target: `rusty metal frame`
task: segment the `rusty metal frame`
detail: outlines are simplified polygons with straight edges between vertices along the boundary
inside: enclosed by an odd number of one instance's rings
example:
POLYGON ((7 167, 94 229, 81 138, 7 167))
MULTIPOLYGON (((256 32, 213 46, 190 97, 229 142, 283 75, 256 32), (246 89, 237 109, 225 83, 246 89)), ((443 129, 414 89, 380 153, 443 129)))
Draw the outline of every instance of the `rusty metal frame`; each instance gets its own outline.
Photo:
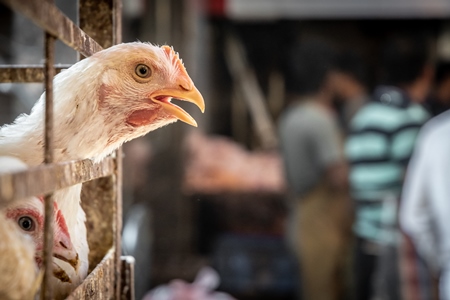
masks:
MULTIPOLYGON (((42 65, 0 65, 0 83, 35 83, 44 82, 45 79, 44 68, 42 65)), ((63 70, 68 68, 72 65, 54 65, 55 73, 56 74, 60 73, 63 70)))
MULTIPOLYGON (((113 244, 101 261, 78 288, 67 299, 134 299, 132 265, 132 260, 121 258, 122 202, 121 196, 122 166, 122 153, 120 148, 114 155, 95 165, 90 160, 86 160, 58 163, 53 163, 53 100, 52 85, 54 75, 69 66, 54 66, 54 41, 58 39, 85 57, 92 55, 96 52, 121 42, 121 0, 79 0, 79 27, 68 18, 54 5, 52 0, 1 0, 6 6, 30 19, 45 32, 45 66, 27 65, 0 65, 0 83, 11 82, 45 82, 46 92, 45 139, 45 164, 20 172, 0 175, 0 201, 11 201, 15 199, 33 195, 46 194, 44 250, 45 273, 50 274, 52 235, 52 224, 51 219, 53 207, 52 192, 58 189, 85 182, 87 193, 98 195, 99 202, 107 199, 114 202, 113 209, 114 217, 110 225, 113 229, 113 244)), ((40 299, 52 299, 52 292, 45 274, 40 299)), ((85 191, 85 186, 83 186, 82 198, 85 191)))

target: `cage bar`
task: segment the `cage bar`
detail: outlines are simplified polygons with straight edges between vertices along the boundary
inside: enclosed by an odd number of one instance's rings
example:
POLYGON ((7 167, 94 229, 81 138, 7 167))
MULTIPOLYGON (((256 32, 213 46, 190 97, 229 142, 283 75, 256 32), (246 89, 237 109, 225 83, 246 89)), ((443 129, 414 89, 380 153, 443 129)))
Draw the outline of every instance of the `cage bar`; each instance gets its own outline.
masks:
MULTIPOLYGON (((52 164, 54 160, 54 130, 53 79, 55 71, 53 67, 54 61, 54 55, 55 39, 50 33, 45 33, 45 107, 44 148, 44 164, 52 164)), ((44 273, 41 291, 41 299, 51 300, 53 297, 53 290, 51 285, 53 244, 54 236, 54 200, 53 193, 45 195, 44 232, 44 240, 43 259, 44 273)))
MULTIPOLYGON (((33 83, 44 82, 45 77, 44 70, 44 66, 40 65, 0 65, 0 83, 33 83)), ((71 65, 54 65, 55 75, 66 69, 70 68, 71 65)))

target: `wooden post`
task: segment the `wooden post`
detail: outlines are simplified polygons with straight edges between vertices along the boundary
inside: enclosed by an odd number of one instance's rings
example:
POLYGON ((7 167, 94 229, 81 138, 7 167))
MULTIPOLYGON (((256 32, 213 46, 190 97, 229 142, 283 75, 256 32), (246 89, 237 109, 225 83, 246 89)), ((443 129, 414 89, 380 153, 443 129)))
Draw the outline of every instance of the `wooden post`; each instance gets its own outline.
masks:
MULTIPOLYGON (((91 232, 88 229, 88 241, 91 249, 90 256, 90 264, 93 268, 99 260, 104 254, 106 249, 109 244, 109 238, 107 245, 101 245, 99 248, 91 246, 94 244, 98 245, 98 237, 100 232, 105 233, 98 228, 99 217, 103 218, 104 224, 112 224, 108 231, 112 238, 112 242, 114 246, 114 282, 115 298, 120 299, 122 285, 121 284, 121 271, 122 266, 121 257, 122 208, 122 151, 120 149, 115 152, 116 170, 114 176, 103 178, 95 182, 83 185, 82 203, 87 215, 88 221, 92 225, 91 232), (89 203, 91 200, 88 195, 96 194, 104 199, 101 202, 102 207, 94 206, 89 203), (108 191, 112 192, 107 196, 103 194, 108 191), (104 188, 105 184, 109 188, 104 188)), ((121 0, 80 0, 79 8, 80 28, 93 38, 104 48, 109 47, 122 41, 121 15, 122 5, 121 0)))

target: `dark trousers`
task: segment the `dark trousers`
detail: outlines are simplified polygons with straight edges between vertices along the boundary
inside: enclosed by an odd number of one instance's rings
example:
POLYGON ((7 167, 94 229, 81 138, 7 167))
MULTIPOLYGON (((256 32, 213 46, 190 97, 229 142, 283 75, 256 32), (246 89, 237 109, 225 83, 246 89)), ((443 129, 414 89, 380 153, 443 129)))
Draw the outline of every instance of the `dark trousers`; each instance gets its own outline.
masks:
POLYGON ((355 243, 354 262, 354 266, 355 270, 354 274, 355 282, 355 300, 370 300, 374 293, 374 285, 373 287, 375 270, 377 263, 378 259, 378 255, 368 250, 368 243, 365 239, 357 238, 355 243))

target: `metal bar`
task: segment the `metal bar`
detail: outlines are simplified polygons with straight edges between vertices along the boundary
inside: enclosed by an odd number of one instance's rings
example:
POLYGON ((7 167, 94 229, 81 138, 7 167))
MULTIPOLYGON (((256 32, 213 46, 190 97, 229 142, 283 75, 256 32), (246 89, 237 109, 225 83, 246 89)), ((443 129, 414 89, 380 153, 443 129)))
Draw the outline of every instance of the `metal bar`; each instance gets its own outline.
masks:
MULTIPOLYGON (((115 235, 114 244, 115 242, 116 255, 115 259, 116 263, 115 272, 116 295, 117 299, 123 299, 122 294, 124 287, 122 283, 124 269, 121 256, 122 252, 121 250, 123 219, 122 214, 123 210, 122 189, 122 168, 123 156, 122 148, 116 149, 115 156, 117 169, 116 170, 116 197, 115 229, 114 233, 115 235)), ((112 44, 118 44, 122 42, 122 0, 113 0, 112 19, 112 44)), ((126 297, 125 299, 134 300, 134 263, 128 271, 132 273, 129 278, 131 282, 127 282, 130 290, 130 298, 126 297)))
MULTIPOLYGON (((44 70, 44 66, 40 65, 0 65, 0 83, 23 83, 44 82, 45 77, 44 70)), ((71 65, 54 65, 55 74, 59 73, 63 70, 71 67, 71 65)))
POLYGON ((0 202, 5 203, 9 202, 15 199, 22 199, 27 197, 46 194, 58 189, 66 188, 75 184, 81 183, 102 177, 113 175, 116 169, 114 158, 108 157, 99 163, 95 164, 89 159, 84 160, 60 163, 56 163, 49 165, 40 165, 21 172, 0 174, 0 202))
POLYGON ((120 296, 122 292, 122 285, 121 281, 122 279, 121 272, 123 271, 121 259, 122 251, 121 243, 122 239, 122 226, 123 228, 122 219, 122 205, 123 207, 122 198, 122 147, 115 151, 115 157, 117 166, 116 173, 116 194, 115 209, 114 232, 114 236, 115 258, 115 279, 116 299, 122 299, 120 296))
MULTIPOLYGON (((53 79, 55 71, 53 67, 54 61, 54 56, 55 38, 50 34, 46 32, 45 35, 45 106, 44 156, 44 163, 49 164, 53 163, 54 157, 54 134, 53 125, 54 121, 53 108, 53 79)), ((54 200, 53 193, 52 193, 45 196, 44 232, 44 241, 43 258, 44 274, 41 292, 41 299, 49 300, 53 299, 53 290, 51 282, 52 276, 52 258, 54 234, 54 200)))
POLYGON ((36 0, 32 1, 28 0, 0 0, 2 2, 13 10, 23 14, 31 20, 38 26, 62 41, 67 45, 87 57, 103 49, 100 45, 77 26, 68 18, 53 4, 46 1, 42 1, 36 0))
POLYGON ((54 46, 55 38, 48 33, 45 33, 45 54, 46 58, 45 63, 45 124, 44 163, 49 164, 53 163, 54 157, 54 145, 53 132, 54 134, 53 125, 54 121, 53 106, 53 79, 55 72, 53 65, 54 61, 54 46))

